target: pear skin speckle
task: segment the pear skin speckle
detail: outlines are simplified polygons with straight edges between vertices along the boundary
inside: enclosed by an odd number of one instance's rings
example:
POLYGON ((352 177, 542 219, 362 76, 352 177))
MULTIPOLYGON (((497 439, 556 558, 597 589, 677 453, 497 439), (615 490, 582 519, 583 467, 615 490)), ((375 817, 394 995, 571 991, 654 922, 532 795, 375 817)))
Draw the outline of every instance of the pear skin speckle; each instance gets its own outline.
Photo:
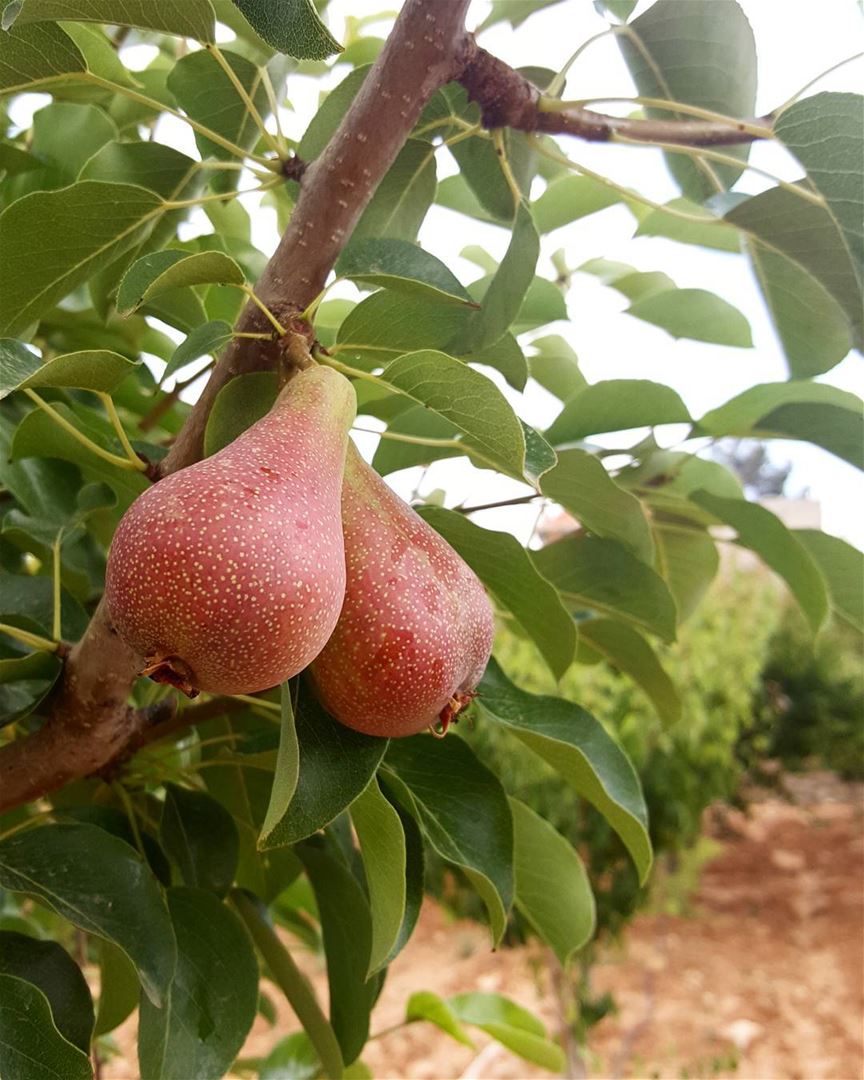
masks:
POLYGON ((356 400, 351 384, 334 370, 317 366, 293 377, 269 413, 216 455, 162 479, 138 498, 120 521, 110 549, 106 577, 106 596, 110 617, 120 636, 143 657, 159 681, 170 681, 188 692, 246 694, 272 687, 299 672, 320 652, 335 626, 344 598, 345 564, 340 497, 348 430, 355 416, 356 400))
POLYGON ((334 633, 310 668, 321 699, 330 713, 347 726, 372 735, 398 737, 414 734, 453 716, 469 698, 483 674, 491 652, 494 630, 492 606, 478 578, 451 546, 395 494, 349 443, 343 490, 343 518, 347 568, 346 599, 334 633))

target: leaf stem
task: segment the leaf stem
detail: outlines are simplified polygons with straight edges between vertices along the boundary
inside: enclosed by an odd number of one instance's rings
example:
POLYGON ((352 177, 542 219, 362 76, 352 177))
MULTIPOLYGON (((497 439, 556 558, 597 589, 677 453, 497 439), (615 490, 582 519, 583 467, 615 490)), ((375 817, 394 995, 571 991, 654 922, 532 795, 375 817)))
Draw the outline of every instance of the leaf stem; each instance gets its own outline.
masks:
POLYGON ((816 83, 833 72, 846 65, 864 57, 864 52, 858 52, 840 61, 824 70, 806 83, 777 108, 773 110, 773 116, 778 117, 793 104, 809 89, 816 83))
POLYGON ((57 652, 60 646, 60 640, 50 640, 17 627, 0 622, 0 633, 12 638, 39 651, 57 652))
POLYGON ((252 160, 272 172, 278 171, 279 163, 248 151, 182 112, 135 90, 89 72, 84 72, 78 77, 83 81, 89 82, 117 94, 121 94, 146 106, 151 108, 156 112, 166 113, 184 121, 197 132, 236 156, 252 160))
POLYGON ((266 918, 261 906, 250 895, 239 889, 232 889, 229 898, 248 931, 256 947, 266 962, 270 972, 296 1014, 318 1055, 325 1075, 331 1080, 340 1080, 344 1070, 342 1054, 333 1029, 321 1010, 312 988, 266 918))
POLYGON ((379 431, 354 425, 351 430, 367 434, 374 435, 394 441, 416 445, 434 447, 459 449, 467 453, 469 448, 461 441, 457 439, 446 439, 431 437, 415 436, 383 430, 379 431))
POLYGON ((36 392, 28 388, 24 388, 23 392, 59 426, 78 442, 100 458, 120 468, 139 471, 146 469, 146 465, 142 462, 136 465, 130 459, 114 454, 100 446, 79 430, 56 410, 39 396, 36 392))
POLYGON ((287 332, 276 317, 264 303, 256 294, 250 285, 246 284, 236 286, 259 308, 278 333, 280 337, 286 336, 287 332))
POLYGON ((625 199, 637 202, 668 214, 675 218, 699 225, 715 225, 728 227, 728 223, 719 218, 691 214, 675 209, 651 199, 631 189, 619 184, 602 174, 596 172, 583 165, 572 160, 563 153, 557 152, 544 145, 534 136, 529 134, 527 138, 534 149, 539 153, 566 166, 574 171, 591 178, 622 195, 625 199))
POLYGON ((145 471, 148 466, 136 453, 129 440, 118 414, 112 398, 108 393, 97 391, 97 395, 102 402, 119 440, 132 466, 139 471, 145 471))
POLYGON ((276 130, 276 139, 280 160, 287 158, 289 154, 288 145, 281 125, 275 91, 268 68, 263 64, 260 69, 261 79, 275 124, 276 130))
POLYGON ((280 704, 249 695, 239 694, 235 695, 222 695, 228 697, 232 700, 240 701, 253 706, 257 706, 277 712, 281 714, 281 708, 280 704))
POLYGON ((784 180, 769 171, 760 168, 731 155, 703 147, 694 147, 654 140, 642 140, 628 136, 613 133, 610 142, 645 147, 654 147, 669 153, 677 153, 696 158, 703 158, 753 172, 770 180, 804 200, 824 208, 825 202, 821 196, 802 187, 798 184, 784 180))
POLYGON ((61 585, 61 562, 60 558, 63 529, 61 528, 58 532, 52 545, 53 595, 52 637, 55 642, 60 642, 62 634, 62 608, 61 585))
POLYGON ((503 174, 514 202, 514 213, 518 208, 522 199, 522 193, 513 173, 506 151, 503 129, 497 128, 492 133, 493 144, 503 174))
POLYGON ((277 156, 281 158, 281 152, 279 144, 272 134, 268 131, 265 123, 255 103, 222 52, 216 44, 210 44, 205 47, 217 62, 233 86, 263 138, 277 156))
POLYGON ((111 788, 122 803, 127 817, 129 821, 136 847, 143 858, 146 858, 146 855, 137 819, 137 816, 130 798, 129 794, 123 784, 115 781, 110 784, 111 788))
MULTIPOLYGON (((608 27, 584 41, 574 52, 544 91, 544 97, 558 98, 564 88, 569 71, 574 64, 586 49, 595 42, 606 37, 620 33, 619 26, 608 27)), ((543 109, 540 111, 549 111, 543 109)))
POLYGON ((377 376, 371 373, 353 367, 326 355, 321 355, 316 357, 320 362, 337 370, 350 377, 368 381, 376 385, 387 385, 377 376))

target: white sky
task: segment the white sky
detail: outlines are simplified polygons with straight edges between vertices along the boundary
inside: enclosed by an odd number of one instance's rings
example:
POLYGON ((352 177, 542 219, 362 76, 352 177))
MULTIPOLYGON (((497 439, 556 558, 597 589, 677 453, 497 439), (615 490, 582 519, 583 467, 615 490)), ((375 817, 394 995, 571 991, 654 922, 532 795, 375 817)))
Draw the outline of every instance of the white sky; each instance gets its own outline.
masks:
MULTIPOLYGON (((622 314, 627 299, 584 274, 575 275, 568 297, 570 321, 550 324, 523 339, 557 333, 569 340, 589 381, 619 378, 648 378, 674 386, 696 417, 756 383, 786 379, 786 365, 745 258, 649 237, 632 238, 636 221, 619 205, 573 223, 544 238, 538 273, 554 278, 549 256, 563 247, 569 267, 598 256, 630 263, 641 270, 664 270, 681 286, 714 291, 744 312, 753 330, 754 349, 737 349, 672 338, 659 329, 622 314)), ((864 26, 857 0, 739 0, 754 30, 759 58, 758 113, 785 101, 808 80, 864 47, 864 26)), ((516 31, 501 23, 482 35, 483 46, 515 66, 532 64, 560 70, 578 45, 607 26, 589 0, 568 0, 534 15, 516 31)), ((823 528, 864 548, 864 485, 856 469, 807 444, 774 441, 773 459, 794 464, 787 491, 806 489, 822 503, 823 528)), ((458 459, 434 463, 425 474, 417 468, 394 474, 388 480, 404 497, 443 488, 447 505, 488 502, 526 493, 529 488, 458 459)), ((661 202, 679 195, 657 150, 602 145, 561 138, 560 145, 572 158, 661 202)), ((422 245, 442 259, 467 284, 481 273, 457 254, 468 244, 479 244, 499 259, 508 245, 508 231, 433 206, 419 236, 422 245)), ((570 71, 565 97, 627 96, 636 92, 615 42, 608 37, 590 46, 570 71)), ((286 91, 292 107, 281 114, 285 133, 298 139, 316 110, 321 90, 342 80, 349 69, 341 64, 327 81, 291 75, 286 91)), ((547 427, 561 407, 559 401, 532 383, 521 396, 496 379, 521 416, 540 430, 547 427)), ((526 542, 538 513, 534 506, 492 510, 475 515, 477 523, 513 532, 526 542)), ((341 41, 346 17, 380 13, 384 0, 330 0, 326 22, 341 41)), ((755 144, 751 161, 785 179, 799 178, 802 170, 778 145, 755 144)), ((277 242, 276 214, 253 199, 247 203, 253 217, 253 242, 269 255, 277 242)), ((854 353, 820 380, 864 394, 864 365, 854 353)), ((864 84, 864 64, 859 60, 822 80, 815 90, 859 90, 864 84)), ((195 156, 195 144, 188 126, 168 116, 160 121, 158 138, 195 156)), ((43 95, 25 95, 14 110, 18 123, 28 123, 28 114, 49 100, 43 95)), ((736 189, 754 193, 772 184, 755 174, 746 172, 736 189)), ((489 0, 473 0, 468 27, 479 26, 489 9, 489 0)), ((125 50, 132 67, 146 66, 153 52, 147 47, 125 50)), ((660 442, 672 446, 685 435, 686 426, 660 428, 660 442)), ((456 170, 446 150, 437 153, 439 178, 456 170)), ((377 438, 361 434, 357 440, 367 457, 373 453, 377 438)), ((352 295, 351 286, 340 284, 331 295, 352 295)), ((386 21, 364 31, 386 35, 386 21)), ((192 232, 209 231, 209 222, 197 211, 201 225, 192 232)), ((605 445, 627 445, 617 433, 605 445)), ((641 0, 637 13, 650 5, 641 0)))

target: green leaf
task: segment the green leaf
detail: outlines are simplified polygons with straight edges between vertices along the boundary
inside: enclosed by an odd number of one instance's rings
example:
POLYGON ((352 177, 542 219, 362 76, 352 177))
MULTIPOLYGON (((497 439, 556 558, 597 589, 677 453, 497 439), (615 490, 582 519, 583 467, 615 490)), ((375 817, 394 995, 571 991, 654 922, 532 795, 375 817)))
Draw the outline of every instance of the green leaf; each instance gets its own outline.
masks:
POLYGON ((357 93, 372 65, 367 65, 352 71, 335 87, 328 93, 318 111, 309 124, 297 147, 297 155, 306 161, 310 161, 320 156, 357 93))
POLYGON ((689 412, 678 394, 668 386, 646 380, 623 379, 619 380, 607 380, 587 386, 570 398, 545 434, 547 439, 555 445, 577 441, 594 434, 662 424, 691 421, 689 412))
POLYGON ((785 580, 809 623, 814 634, 818 633, 828 613, 828 601, 825 583, 816 563, 803 545, 795 536, 774 514, 759 505, 738 499, 725 499, 700 490, 690 494, 690 499, 721 521, 735 529, 739 543, 757 553, 765 563, 785 580))
POLYGON ((387 287, 392 290, 420 296, 431 301, 462 304, 470 302, 470 296, 452 272, 437 258, 413 243, 393 237, 370 237, 351 243, 345 250, 336 265, 336 273, 343 278, 387 287))
POLYGON ((93 105, 56 101, 36 112, 33 119, 31 148, 33 153, 47 164, 49 176, 42 176, 38 189, 59 188, 75 181, 82 166, 105 144, 119 136, 116 126, 104 111, 93 105))
MULTIPOLYGON (((139 88, 141 84, 126 68, 120 56, 102 27, 73 22, 64 22, 62 28, 74 42, 84 57, 88 71, 98 77, 129 88, 139 88)), ((67 83, 66 92, 75 91, 67 83)), ((98 88, 95 93, 101 93, 98 88)))
POLYGON ((502 198, 506 204, 501 219, 487 211, 461 173, 447 177, 438 182, 436 197, 437 204, 456 212, 490 224, 509 227, 512 219, 512 196, 502 179, 502 198))
POLYGON ((796 529, 793 534, 806 548, 825 578, 832 608, 837 615, 845 620, 861 633, 864 633, 864 554, 847 542, 818 530, 796 529))
POLYGON ((484 364, 493 367, 501 373, 510 386, 520 392, 524 390, 528 375, 528 366, 524 355, 514 335, 508 332, 497 342, 478 351, 465 353, 463 359, 468 363, 484 364))
POLYGON ((88 21, 141 28, 192 38, 207 44, 215 41, 213 12, 208 0, 184 0, 181 6, 172 0, 13 0, 4 13, 3 22, 4 28, 14 21, 17 26, 31 22, 88 21))
POLYGON ((864 276, 864 189, 860 181, 861 161, 864 154, 864 96, 846 93, 820 93, 797 102, 782 112, 775 122, 775 135, 801 162, 817 191, 823 195, 844 239, 860 282, 864 276))
MULTIPOLYGON (((54 1025, 64 1038, 85 1053, 89 1052, 90 1041, 94 1023, 93 1003, 87 983, 79 967, 58 943, 51 941, 41 941, 25 934, 0 930, 0 975, 17 977, 39 988, 49 1001, 54 1025)), ((0 1067, 2 1067, 2 1051, 0 1051, 0 1067)))
POLYGON ((281 1039, 273 1048, 264 1061, 258 1075, 260 1080, 315 1080, 320 1074, 321 1067, 320 1060, 308 1036, 301 1031, 281 1039))
POLYGON ((376 778, 383 793, 398 814, 403 830, 406 853, 405 878, 405 911, 396 941, 388 957, 388 963, 394 959, 409 941, 419 918, 424 895, 425 871, 425 855, 422 834, 416 818, 416 808, 409 793, 403 788, 404 805, 393 791, 393 775, 386 777, 379 773, 376 778))
POLYGON ((0 271, 0 331, 12 334, 25 330, 67 294, 138 241, 160 210, 163 202, 155 194, 137 186, 86 180, 56 191, 34 192, 9 205, 0 216, 0 243, 5 255, 0 271), (38 245, 32 243, 35 235, 43 237, 38 245), (46 220, 51 222, 51 231, 45 232, 46 220))
POLYGON ((634 236, 661 237, 683 243, 729 252, 739 253, 741 245, 738 230, 722 224, 723 219, 718 217, 707 208, 686 198, 676 198, 665 204, 670 210, 683 212, 692 217, 705 217, 705 225, 685 220, 661 209, 652 209, 643 214, 638 211, 646 209, 635 202, 629 205, 638 218, 638 226, 634 236))
POLYGON ((532 207, 535 224, 540 234, 546 234, 579 219, 621 202, 622 198, 620 194, 598 181, 586 176, 564 175, 550 182, 541 196, 534 202, 532 207))
POLYGON ((14 390, 26 388, 53 387, 76 388, 108 393, 113 393, 119 385, 141 363, 107 350, 94 350, 69 353, 53 357, 44 362, 20 343, 12 339, 0 339, 0 400, 14 390))
POLYGON ((676 611, 674 602, 663 579, 649 566, 616 541, 580 534, 565 537, 531 554, 541 574, 555 585, 566 601, 576 608, 586 607, 621 618, 668 641, 674 640, 676 632, 676 611))
POLYGON ((140 1010, 138 1052, 141 1074, 149 1079, 208 1080, 225 1074, 240 1050, 256 1016, 259 970, 250 939, 235 914, 208 891, 178 886, 167 891, 168 907, 178 944, 178 964, 167 1001, 159 1008, 143 997, 140 1010))
POLYGON ((300 754, 291 695, 291 685, 287 682, 282 685, 280 694, 281 712, 279 746, 271 791, 267 811, 261 830, 261 841, 266 843, 266 839, 287 812, 297 788, 300 768, 300 754))
POLYGON ((467 306, 432 302, 428 295, 399 292, 389 289, 383 289, 368 297, 351 310, 339 327, 337 337, 339 355, 344 354, 352 364, 362 364, 366 369, 379 366, 404 353, 420 348, 445 348, 465 326, 470 314, 467 306))
POLYGON ((407 241, 414 241, 436 193, 435 147, 424 140, 409 139, 384 177, 353 231, 351 241, 352 245, 364 237, 391 237, 407 241))
POLYGON ((365 790, 351 805, 350 814, 360 844, 370 899, 372 926, 372 938, 368 974, 371 975, 387 964, 397 944, 405 913, 406 897, 406 838, 398 812, 381 792, 377 780, 374 776, 365 790))
POLYGON ((459 1022, 448 1002, 431 991, 419 991, 411 994, 406 1004, 405 1022, 428 1021, 457 1041, 470 1048, 474 1049, 474 1044, 459 1022))
POLYGON ((544 941, 550 946, 562 965, 566 966, 573 953, 587 943, 593 935, 596 916, 594 899, 585 869, 576 851, 551 825, 522 802, 509 798, 514 827, 515 902, 518 909, 544 941))
POLYGON ((145 188, 166 199, 177 198, 192 174, 198 171, 198 162, 173 148, 157 142, 128 142, 110 141, 88 160, 78 175, 79 180, 95 180, 133 184, 145 188))
POLYGON ((675 724, 681 717, 682 703, 676 686, 660 663, 656 654, 648 642, 636 631, 624 623, 609 619, 587 619, 580 622, 579 652, 576 657, 581 661, 585 661, 587 652, 591 658, 604 659, 615 668, 632 678, 648 696, 664 724, 675 724))
POLYGON ((94 825, 78 823, 70 824, 51 824, 11 835, 0 842, 0 886, 35 896, 82 930, 110 940, 123 950, 135 965, 147 996, 155 1003, 164 1002, 173 975, 176 958, 174 937, 163 897, 148 866, 130 846, 94 825), (94 890, 93 881, 99 881, 99 888, 94 890))
POLYGON ((466 743, 456 735, 435 741, 430 735, 391 741, 386 761, 413 795, 420 824, 430 842, 440 856, 462 868, 483 900, 489 914, 493 942, 499 942, 506 926, 506 915, 513 898, 512 824, 505 794, 497 778, 474 755, 466 743))
POLYGON ((94 1037, 108 1033, 120 1025, 138 1005, 139 993, 139 981, 134 967, 127 958, 125 953, 110 942, 104 939, 99 942, 99 981, 100 991, 94 1033, 94 1037))
MULTIPOLYGON (((187 54, 174 65, 167 78, 167 86, 184 112, 193 119, 235 145, 247 150, 252 149, 260 134, 256 124, 232 80, 209 51, 202 50, 187 54)), ((263 82, 262 69, 236 52, 222 48, 222 56, 263 117, 268 111, 268 99, 263 82)), ((227 151, 220 144, 206 136, 196 132, 195 139, 202 158, 225 159, 227 151)), ((236 184, 237 174, 232 170, 211 178, 211 184, 219 190, 228 190, 236 184)))
MULTIPOLYGON (((757 60, 754 36, 747 18, 734 0, 715 0, 707 4, 700 0, 659 0, 629 24, 629 34, 617 36, 617 41, 641 96, 668 99, 738 118, 753 117, 755 105, 757 60)), ((686 196, 699 203, 718 190, 717 178, 721 188, 729 188, 742 173, 740 168, 710 163, 710 168, 700 167, 681 154, 666 154, 667 165, 686 196)), ((723 148, 725 152, 747 161, 749 146, 723 148)), ((646 109, 647 115, 666 119, 677 114, 662 110, 646 109)))
POLYGON ((739 347, 753 347, 749 324, 740 311, 715 294, 699 289, 665 289, 636 300, 625 313, 657 326, 676 338, 683 338, 723 345, 739 347))
POLYGON ((311 0, 234 0, 234 2, 258 34, 275 49, 297 59, 322 60, 335 53, 342 51, 342 46, 335 40, 319 17, 311 0))
POLYGON ((163 848, 179 867, 183 883, 189 886, 212 891, 221 896, 225 895, 233 882, 238 862, 239 837, 233 818, 223 806, 204 792, 188 790, 173 784, 166 784, 166 794, 159 836, 163 848))
POLYGON ((9 142, 0 141, 0 168, 7 176, 14 176, 40 169, 43 165, 37 158, 27 151, 9 142))
POLYGON ((521 480, 525 471, 525 437, 521 424, 504 396, 491 380, 454 358, 433 350, 421 350, 400 356, 386 367, 380 377, 383 382, 437 413, 458 428, 463 434, 467 451, 474 450, 480 461, 521 480))
POLYGON ((564 607, 556 590, 538 572, 528 553, 510 534, 481 528, 463 515, 439 508, 425 507, 419 510, 420 515, 453 546, 504 608, 510 611, 537 646, 556 678, 560 679, 572 663, 576 644, 576 629, 573 619, 564 607))
POLYGON ((561 1073, 565 1065, 565 1057, 562 1048, 548 1039, 545 1027, 539 1019, 503 995, 492 993, 473 992, 456 995, 448 1000, 453 1012, 460 1021, 479 1027, 494 1039, 522 1058, 555 1073, 561 1073))
MULTIPOLYGON (((780 277, 780 284, 774 286, 768 302, 774 297, 778 288, 793 286, 800 280, 790 276, 790 269, 779 270, 773 265, 785 257, 806 273, 809 283, 802 295, 812 294, 817 282, 842 308, 859 348, 862 341, 861 283, 849 249, 836 220, 829 211, 808 201, 783 188, 774 188, 740 202, 725 214, 725 219, 748 234, 756 244, 751 254, 758 271, 759 263, 767 259, 770 273, 780 277)), ((794 306, 795 294, 786 305, 794 306)))
POLYGON ((794 261, 770 250, 756 240, 750 240, 746 246, 755 274, 786 357, 791 378, 808 378, 828 371, 844 358, 852 346, 851 329, 843 309, 822 284, 794 261))
POLYGON ((652 861, 647 812, 638 777, 629 759, 596 719, 578 706, 564 699, 528 694, 510 682, 493 658, 481 683, 479 701, 482 713, 506 726, 508 730, 559 772, 572 787, 596 807, 618 834, 630 852, 642 882, 646 880, 652 861))
POLYGON ((478 351, 491 345, 502 337, 510 328, 516 319, 533 279, 540 248, 538 233, 528 206, 523 201, 517 210, 510 242, 507 250, 483 298, 480 311, 473 316, 467 332, 471 350, 478 351))
POLYGON ((587 383, 579 368, 578 357, 565 339, 557 335, 551 335, 535 339, 529 344, 536 352, 530 356, 528 361, 530 374, 537 382, 561 401, 565 401, 586 387, 587 383))
MULTIPOLYGON (((653 520, 656 555, 655 567, 665 580, 676 603, 679 625, 695 611, 717 573, 720 559, 714 541, 707 531, 682 525, 679 521, 666 521, 656 513, 653 520)), ((731 497, 741 497, 738 492, 731 497)))
POLYGON ((621 541, 639 558, 650 563, 654 556, 654 545, 648 521, 640 501, 615 483, 598 458, 578 448, 558 452, 558 464, 542 478, 541 489, 543 494, 554 500, 575 517, 579 523, 595 535, 621 541))
POLYGON ((175 349, 160 379, 160 385, 188 364, 208 354, 214 356, 233 337, 233 329, 228 323, 221 320, 215 320, 204 323, 192 330, 185 340, 175 349))
POLYGON ((775 437, 805 440, 823 448, 860 469, 864 468, 864 409, 860 397, 823 383, 797 381, 793 382, 760 384, 751 388, 703 416, 698 422, 697 430, 717 436, 753 434, 758 437, 775 437))
POLYGON ((116 302, 118 312, 123 315, 130 314, 143 304, 171 290, 202 284, 223 284, 244 285, 245 278, 241 269, 234 259, 219 251, 211 251, 192 254, 174 250, 165 250, 146 255, 136 261, 125 274, 119 285, 116 302))
POLYGON ((216 397, 207 420, 204 438, 204 456, 210 456, 222 449, 270 411, 278 393, 278 378, 274 372, 253 372, 233 378, 221 388, 216 397))
POLYGON ((372 923, 368 902, 360 883, 343 862, 339 861, 324 850, 307 842, 297 849, 315 893, 320 918, 326 956, 330 1005, 330 1021, 339 1043, 345 1063, 350 1064, 358 1057, 368 1038, 370 1013, 376 997, 379 984, 377 977, 366 980, 371 961, 372 923))
POLYGON ((0 973, 0 1068, 4 1080, 83 1080, 92 1080, 92 1071, 88 1055, 63 1038, 54 1024, 48 999, 39 987, 18 977, 0 973))
POLYGON ((39 25, 14 27, 5 32, 0 32, 0 91, 11 93, 25 89, 34 83, 86 70, 86 64, 83 56, 70 37, 58 25, 39 25))
POLYGON ((262 850, 288 845, 311 835, 329 823, 350 804, 366 787, 381 761, 387 746, 387 740, 363 735, 337 722, 324 711, 308 688, 301 696, 295 711, 295 720, 300 759, 297 787, 285 815, 259 843, 262 850))

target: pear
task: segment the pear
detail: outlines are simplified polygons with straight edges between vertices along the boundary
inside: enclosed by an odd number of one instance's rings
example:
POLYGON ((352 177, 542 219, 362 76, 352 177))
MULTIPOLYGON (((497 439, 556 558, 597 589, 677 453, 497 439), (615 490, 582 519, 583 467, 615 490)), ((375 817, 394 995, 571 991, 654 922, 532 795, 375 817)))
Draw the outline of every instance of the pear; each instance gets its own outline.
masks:
POLYGON ((433 727, 444 730, 471 698, 489 660, 494 632, 492 607, 480 581, 456 552, 400 498, 361 457, 349 439, 343 487, 342 510, 347 569, 345 602, 334 633, 310 669, 324 708, 345 725, 370 735, 402 737, 433 727))
POLYGON ((356 398, 350 382, 331 368, 312 367, 297 374, 281 392, 270 412, 214 456, 168 476, 143 493, 122 517, 111 546, 106 573, 106 599, 113 626, 130 647, 147 660, 142 673, 188 693, 246 694, 272 687, 299 672, 320 652, 337 622, 345 591, 345 559, 339 506, 348 430, 356 412, 356 398))

